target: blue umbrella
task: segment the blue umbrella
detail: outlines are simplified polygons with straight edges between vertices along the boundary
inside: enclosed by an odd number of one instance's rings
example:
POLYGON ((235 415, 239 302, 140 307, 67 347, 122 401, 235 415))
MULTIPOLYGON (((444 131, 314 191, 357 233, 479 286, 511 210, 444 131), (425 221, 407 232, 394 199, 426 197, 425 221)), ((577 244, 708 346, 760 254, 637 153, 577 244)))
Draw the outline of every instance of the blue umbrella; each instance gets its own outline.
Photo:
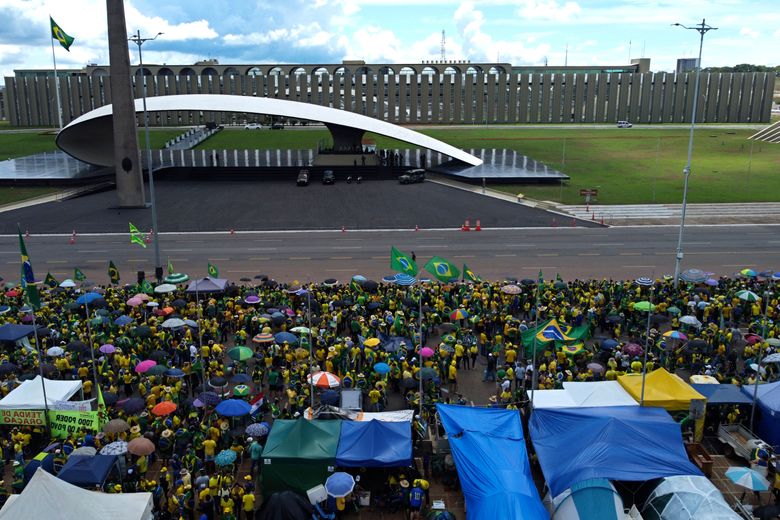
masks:
POLYGON ((321 393, 320 401, 323 405, 338 406, 340 400, 340 396, 338 392, 334 390, 327 390, 321 393))
POLYGON ((618 342, 616 340, 612 339, 607 339, 601 342, 601 348, 605 350, 609 350, 617 346, 618 346, 618 342))
POLYGON ((89 292, 82 295, 77 298, 76 303, 80 305, 91 304, 95 300, 103 297, 101 294, 94 292, 89 292))
POLYGON ((367 281, 367 278, 364 276, 359 274, 352 277, 352 280, 356 282, 363 282, 367 281))
POLYGON ((382 375, 389 373, 390 369, 389 365, 388 364, 383 362, 379 362, 374 365, 374 371, 382 375))
POLYGON ((215 464, 218 466, 227 466, 231 464, 236 460, 237 456, 235 451, 231 450, 222 450, 215 458, 215 464))
POLYGON ((344 497, 353 491, 355 483, 354 479, 350 474, 343 472, 335 472, 326 479, 325 487, 328 494, 336 498, 344 497))
POLYGON ((214 392, 207 391, 200 394, 197 399, 206 405, 211 406, 215 406, 221 402, 221 397, 214 392))
POLYGON ((237 373, 239 374, 236 374, 230 379, 231 383, 236 384, 243 384, 250 383, 252 380, 250 376, 246 374, 242 373, 237 373))
POLYGON ((138 398, 129 398, 122 403, 121 407, 127 414, 132 415, 136 414, 140 412, 146 408, 146 404, 144 399, 138 398))
POLYGON ((247 435, 255 437, 261 437, 266 435, 269 433, 270 429, 267 423, 263 422, 261 423, 254 423, 249 425, 245 430, 247 435))
POLYGON ((769 483, 765 477, 751 468, 745 467, 731 467, 725 472, 725 476, 729 478, 734 483, 753 491, 765 491, 769 489, 769 483))
POLYGON ((389 283, 395 283, 396 279, 395 275, 387 275, 389 276, 385 276, 382 278, 382 282, 389 283))
POLYGON ((251 407, 248 403, 242 400, 234 399, 228 399, 218 404, 215 411, 220 415, 230 417, 235 417, 247 415, 251 412, 251 407))
POLYGON ((177 378, 179 377, 183 377, 186 373, 182 370, 177 368, 169 368, 165 373, 166 376, 177 378))
POLYGON ((395 284, 403 286, 410 286, 416 283, 418 281, 414 277, 406 274, 400 273, 395 276, 395 284))
POLYGON ((119 326, 123 326, 132 323, 134 320, 130 317, 126 315, 121 315, 123 316, 120 316, 114 320, 114 324, 118 325, 119 326))
POLYGON ((286 342, 291 345, 297 344, 298 340, 297 336, 291 333, 287 332, 280 332, 274 335, 275 341, 280 344, 286 342))
POLYGON ((696 268, 684 270, 680 275, 680 278, 686 282, 697 283, 703 283, 709 277, 706 272, 696 268))

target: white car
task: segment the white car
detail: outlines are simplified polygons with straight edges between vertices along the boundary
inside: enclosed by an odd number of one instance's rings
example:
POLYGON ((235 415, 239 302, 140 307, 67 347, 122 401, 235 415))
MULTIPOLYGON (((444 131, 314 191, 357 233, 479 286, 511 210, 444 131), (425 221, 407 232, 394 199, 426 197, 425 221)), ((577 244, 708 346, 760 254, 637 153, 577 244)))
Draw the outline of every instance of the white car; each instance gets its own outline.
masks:
POLYGON ((618 121, 617 123, 617 127, 620 128, 632 128, 633 125, 630 122, 626 121, 618 121))
POLYGON ((249 123, 244 125, 244 129, 247 130, 257 130, 262 129, 262 125, 259 123, 249 123))

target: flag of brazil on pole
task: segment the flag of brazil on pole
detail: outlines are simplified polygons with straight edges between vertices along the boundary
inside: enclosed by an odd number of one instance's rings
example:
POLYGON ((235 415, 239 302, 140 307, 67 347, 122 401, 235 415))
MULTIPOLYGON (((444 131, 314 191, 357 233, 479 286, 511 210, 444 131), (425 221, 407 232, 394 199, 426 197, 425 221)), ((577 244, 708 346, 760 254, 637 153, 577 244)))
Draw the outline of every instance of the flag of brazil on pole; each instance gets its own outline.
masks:
POLYGON ((460 277, 460 271, 454 264, 443 258, 435 256, 425 264, 424 268, 441 282, 448 282, 460 277))
POLYGON ((390 268, 410 276, 416 276, 418 272, 418 268, 413 258, 405 253, 393 247, 391 248, 390 263, 390 268))
POLYGON ((69 51, 69 47, 73 44, 74 38, 65 33, 55 21, 50 16, 51 32, 52 38, 56 40, 60 43, 62 47, 69 51))

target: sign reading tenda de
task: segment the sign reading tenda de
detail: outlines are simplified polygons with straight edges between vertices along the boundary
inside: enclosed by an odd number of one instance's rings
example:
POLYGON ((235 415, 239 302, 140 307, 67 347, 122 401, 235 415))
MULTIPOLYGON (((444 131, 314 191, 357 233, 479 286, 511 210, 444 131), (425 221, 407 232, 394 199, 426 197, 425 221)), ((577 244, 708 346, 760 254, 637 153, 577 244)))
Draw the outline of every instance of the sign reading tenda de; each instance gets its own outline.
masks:
POLYGON ((0 410, 0 424, 31 426, 44 426, 45 422, 44 415, 44 411, 40 410, 0 410))

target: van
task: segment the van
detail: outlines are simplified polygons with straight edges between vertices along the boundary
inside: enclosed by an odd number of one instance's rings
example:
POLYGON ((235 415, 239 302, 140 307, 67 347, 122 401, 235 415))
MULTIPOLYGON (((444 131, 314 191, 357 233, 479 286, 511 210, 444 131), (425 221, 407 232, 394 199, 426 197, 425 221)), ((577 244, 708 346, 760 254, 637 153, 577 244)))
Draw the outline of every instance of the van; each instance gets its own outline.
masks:
POLYGON ((626 121, 618 121, 617 124, 617 128, 632 128, 633 125, 630 122, 626 121))

